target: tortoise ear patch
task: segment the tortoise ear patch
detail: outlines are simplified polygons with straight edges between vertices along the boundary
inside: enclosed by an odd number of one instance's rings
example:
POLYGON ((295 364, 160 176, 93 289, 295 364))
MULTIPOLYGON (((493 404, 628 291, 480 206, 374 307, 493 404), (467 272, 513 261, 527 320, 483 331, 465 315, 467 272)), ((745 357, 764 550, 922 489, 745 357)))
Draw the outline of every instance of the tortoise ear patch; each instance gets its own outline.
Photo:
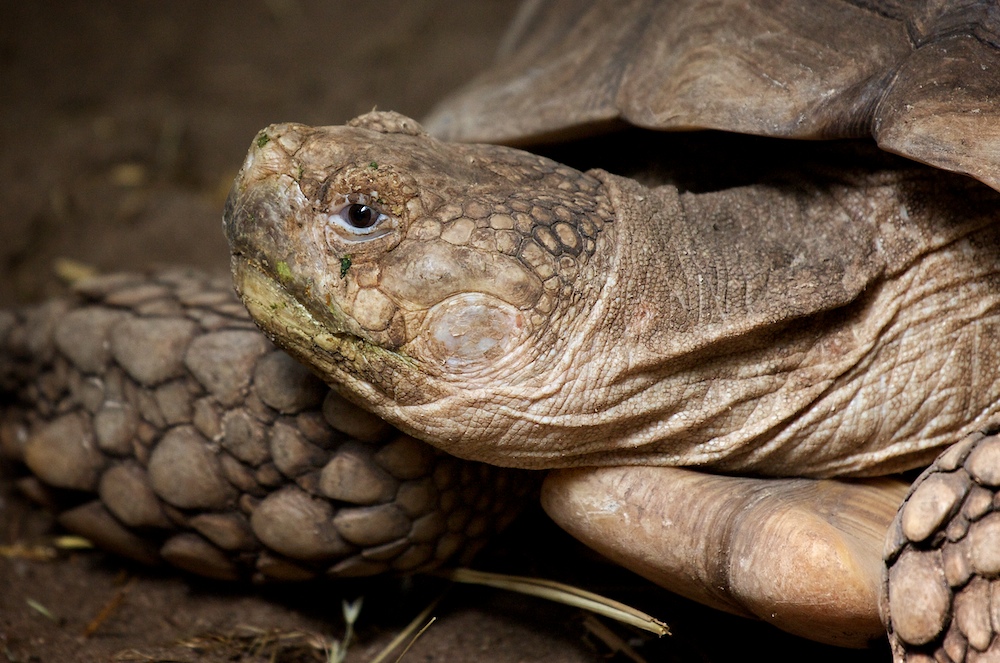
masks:
POLYGON ((394 111, 372 111, 351 120, 346 124, 352 127, 363 128, 388 134, 392 133, 416 136, 424 136, 428 134, 419 123, 412 119, 394 111))

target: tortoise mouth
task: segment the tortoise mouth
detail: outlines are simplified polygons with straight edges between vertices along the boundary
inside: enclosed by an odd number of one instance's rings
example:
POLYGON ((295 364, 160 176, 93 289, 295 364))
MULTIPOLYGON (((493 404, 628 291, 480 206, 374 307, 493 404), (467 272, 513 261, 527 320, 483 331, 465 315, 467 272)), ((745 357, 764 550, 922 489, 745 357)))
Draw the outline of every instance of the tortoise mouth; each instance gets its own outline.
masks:
POLYGON ((269 260, 249 255, 241 251, 233 251, 231 258, 231 270, 236 290, 256 323, 280 345, 284 346, 283 338, 286 333, 293 338, 298 333, 315 334, 321 332, 343 341, 354 340, 371 344, 368 340, 351 330, 345 314, 332 300, 327 310, 319 312, 312 309, 309 297, 298 292, 302 289, 288 271, 287 264, 279 261, 275 266, 269 260))
POLYGON ((238 253, 233 253, 231 260, 231 268, 236 290, 253 319, 272 341, 297 356, 307 349, 306 344, 321 350, 337 351, 346 343, 356 342, 365 343, 363 339, 349 332, 346 327, 329 321, 322 322, 282 281, 280 277, 268 265, 238 253))
POLYGON ((346 316, 337 309, 316 314, 282 282, 281 276, 261 262, 240 253, 232 253, 231 266, 236 290, 254 321, 273 342, 311 369, 327 382, 368 409, 377 410, 394 402, 413 402, 415 390, 399 386, 414 383, 412 377, 417 368, 412 360, 400 352, 387 349, 353 333, 346 324, 346 316), (338 318, 343 318, 345 323, 337 323, 338 318))

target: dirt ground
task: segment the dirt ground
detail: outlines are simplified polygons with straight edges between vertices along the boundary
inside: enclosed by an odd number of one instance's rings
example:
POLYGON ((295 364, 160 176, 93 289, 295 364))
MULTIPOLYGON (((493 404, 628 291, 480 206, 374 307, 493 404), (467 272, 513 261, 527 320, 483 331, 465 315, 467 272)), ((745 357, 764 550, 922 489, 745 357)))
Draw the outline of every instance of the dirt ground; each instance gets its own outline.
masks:
MULTIPOLYGON (((221 202, 256 130, 275 120, 334 125, 377 106, 420 118, 438 98, 487 64, 514 7, 509 1, 386 0, 376 3, 309 0, 123 1, 12 2, 0 23, 0 219, 0 307, 36 301, 61 290, 53 269, 56 259, 71 259, 107 272, 175 261, 223 271, 228 256, 220 230, 221 202)), ((53 559, 39 559, 4 548, 0 561, 0 660, 15 663, 83 661, 323 661, 328 639, 342 637, 341 598, 366 597, 348 661, 368 661, 444 587, 438 579, 390 580, 268 588, 222 585, 165 571, 143 569, 94 551, 61 552, 53 559)), ((567 579, 635 602, 670 624, 675 635, 658 641, 636 637, 616 627, 644 658, 635 660, 620 652, 613 660, 726 661, 752 656, 769 660, 888 660, 887 648, 861 653, 816 646, 753 623, 727 617, 674 598, 596 560, 536 514, 507 535, 483 560, 483 566, 567 579)), ((403 661, 550 661, 556 663, 606 660, 607 650, 579 611, 479 588, 454 588, 434 612, 438 618, 407 654, 403 661)), ((14 491, 9 473, 0 483, 0 545, 47 546, 58 530, 14 491)))

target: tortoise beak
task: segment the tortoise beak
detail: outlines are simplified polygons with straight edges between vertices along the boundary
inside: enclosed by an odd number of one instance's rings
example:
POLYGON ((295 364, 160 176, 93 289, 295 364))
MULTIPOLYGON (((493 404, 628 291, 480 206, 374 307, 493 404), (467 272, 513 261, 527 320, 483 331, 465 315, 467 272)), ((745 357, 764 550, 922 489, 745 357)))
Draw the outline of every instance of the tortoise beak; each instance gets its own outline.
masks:
POLYGON ((286 220, 295 217, 304 198, 293 180, 288 174, 292 167, 291 156, 305 143, 307 126, 291 124, 281 124, 268 126, 257 135, 231 188, 224 207, 223 228, 233 255, 243 255, 262 264, 273 262, 266 259, 265 253, 271 257, 291 253, 292 247, 288 245, 288 234, 281 231, 286 220))

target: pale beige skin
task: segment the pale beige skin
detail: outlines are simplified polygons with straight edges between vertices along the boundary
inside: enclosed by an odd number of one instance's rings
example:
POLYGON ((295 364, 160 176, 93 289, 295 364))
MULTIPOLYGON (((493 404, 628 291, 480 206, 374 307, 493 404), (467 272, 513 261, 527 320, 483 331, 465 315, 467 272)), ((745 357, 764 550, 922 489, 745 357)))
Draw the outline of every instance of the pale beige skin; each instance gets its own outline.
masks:
MULTIPOLYGON (((875 476, 924 465, 945 447, 996 418, 1000 371, 980 356, 1000 333, 997 232, 988 227, 995 214, 996 197, 982 187, 921 170, 804 181, 791 189, 754 187, 693 196, 667 186, 651 189, 598 170, 584 174, 534 155, 496 146, 444 144, 426 136, 415 122, 394 114, 372 113, 342 127, 271 126, 256 138, 227 204, 226 223, 238 288, 252 315, 269 335, 352 399, 403 429, 456 455, 503 465, 538 468, 606 466, 613 469, 554 475, 547 489, 549 510, 560 512, 551 495, 570 494, 561 522, 583 522, 577 506, 593 496, 594 478, 628 465, 662 466, 669 488, 640 508, 675 526, 680 541, 709 524, 699 513, 673 511, 685 476, 720 482, 724 494, 735 482, 672 467, 787 477, 875 476), (351 227, 351 205, 369 205, 376 221, 370 230, 351 227)), ((903 491, 898 483, 878 490, 871 517, 861 525, 840 522, 810 499, 802 510, 850 549, 845 566, 858 568, 863 623, 817 632, 816 623, 845 613, 842 600, 808 594, 800 605, 830 604, 826 615, 775 617, 775 606, 789 603, 784 579, 766 571, 743 584, 766 586, 747 599, 714 599, 706 588, 718 580, 693 570, 697 562, 623 559, 655 579, 717 606, 773 619, 787 629, 828 641, 859 645, 876 633, 879 543, 903 491)), ((648 480, 599 494, 613 501, 612 518, 648 480)), ((794 523, 777 535, 811 547, 794 523)), ((773 498, 764 509, 780 516, 788 502, 773 498)), ((597 532, 597 544, 633 536, 597 532)), ((728 577, 726 591, 738 595, 740 582, 728 577)), ((844 571, 826 571, 834 585, 844 571)))

